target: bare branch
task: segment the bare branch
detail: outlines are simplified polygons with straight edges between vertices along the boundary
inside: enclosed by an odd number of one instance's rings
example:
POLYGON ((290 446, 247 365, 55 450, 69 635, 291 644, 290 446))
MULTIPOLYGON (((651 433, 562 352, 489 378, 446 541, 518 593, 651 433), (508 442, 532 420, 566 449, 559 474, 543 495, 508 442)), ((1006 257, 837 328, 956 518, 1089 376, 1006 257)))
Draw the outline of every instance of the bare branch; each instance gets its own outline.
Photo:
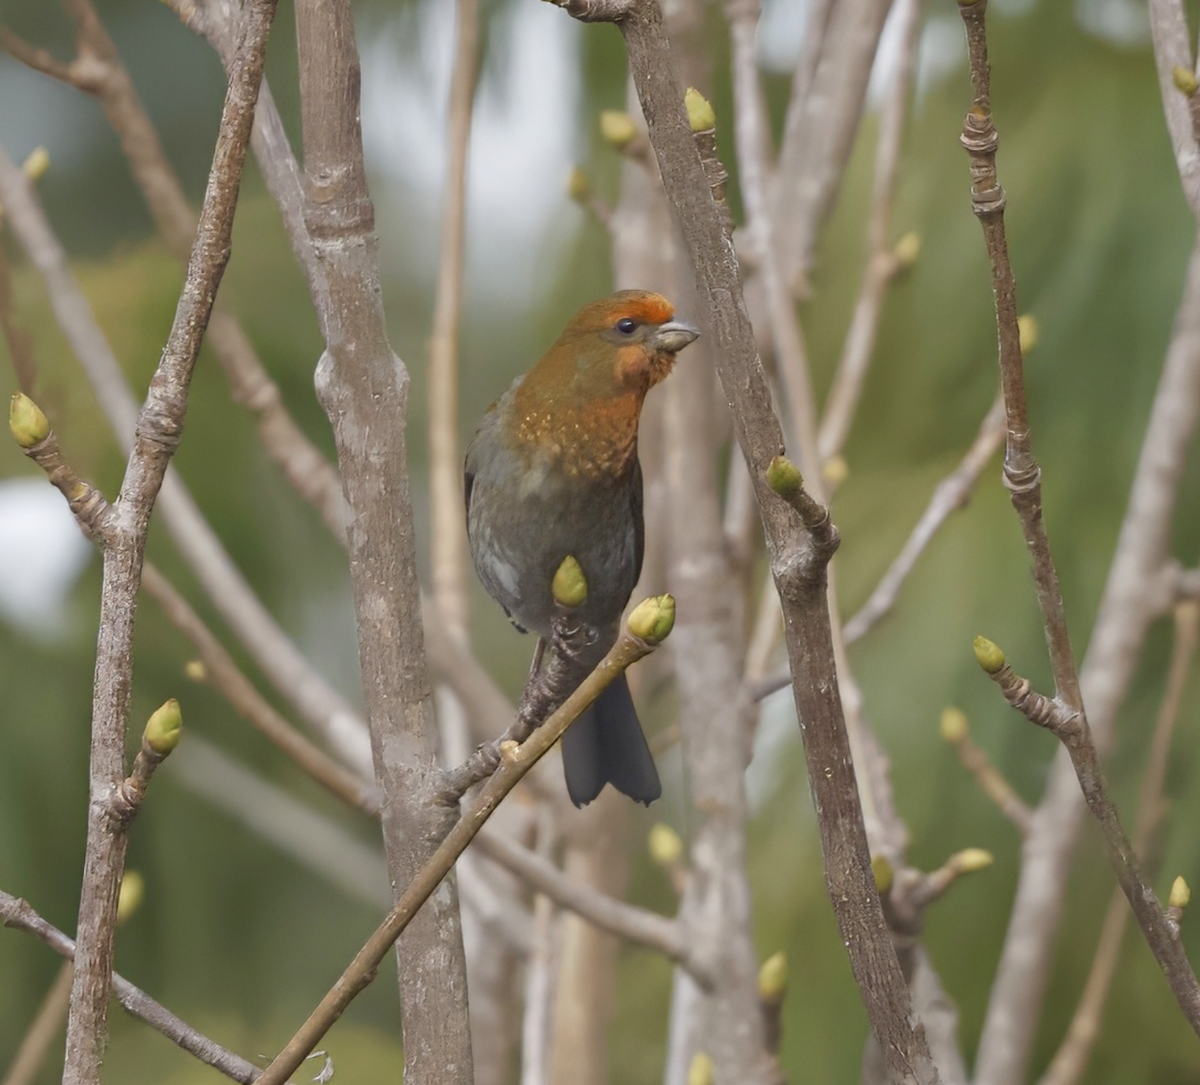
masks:
MULTIPOLYGON (((1132 846, 1136 854, 1145 858, 1161 824, 1164 787, 1173 734, 1177 723, 1183 694, 1200 635, 1200 606, 1192 600, 1177 606, 1175 613, 1175 634, 1165 691, 1153 732, 1148 760, 1139 791, 1132 846)), ((1115 972, 1124 932, 1131 913, 1120 888, 1113 893, 1083 993, 1066 1034, 1039 1085, 1075 1085, 1083 1076, 1100 1029, 1102 1014, 1115 972)))
POLYGON ((1191 104, 1192 95, 1185 95, 1177 84, 1175 71, 1194 72, 1195 66, 1185 10, 1181 0, 1149 0, 1150 24, 1164 112, 1185 197, 1196 216, 1200 220, 1200 149, 1195 132, 1191 104))
POLYGON ((893 17, 901 23, 901 43, 895 78, 881 111, 871 206, 867 229, 867 256, 860 293, 822 416, 817 441, 821 462, 841 452, 853 421, 874 349, 885 290, 898 268, 889 246, 891 204, 920 31, 920 5, 918 0, 898 0, 893 17))
MULTIPOLYGON (((260 1071, 258 1067, 223 1048, 188 1025, 119 974, 113 973, 112 978, 113 992, 123 1008, 135 1018, 149 1025, 188 1053, 234 1080, 249 1085, 255 1081, 260 1071)), ((66 960, 74 960, 75 942, 45 920, 25 901, 0 891, 0 919, 5 927, 33 934, 66 960)))
POLYGON ((635 638, 626 630, 594 671, 523 744, 506 743, 496 772, 491 776, 473 802, 399 896, 397 903, 318 1007, 259 1079, 259 1085, 279 1085, 293 1072, 355 996, 373 980, 377 966, 505 796, 564 733, 568 727, 620 673, 654 648, 654 644, 635 638))
MULTIPOLYGON (((117 886, 123 867, 127 836, 111 813, 115 784, 123 775, 125 724, 129 709, 132 639, 137 590, 149 517, 180 432, 191 373, 229 252, 233 217, 265 53, 266 38, 274 13, 274 0, 259 0, 247 9, 243 40, 232 70, 204 206, 174 324, 139 417, 133 449, 121 488, 119 508, 106 549, 93 714, 88 841, 79 914, 78 943, 63 1081, 69 1085, 97 1084, 105 1041, 117 886)), ((8 175, 14 168, 4 160, 0 171, 8 175)), ((8 179, 5 190, 22 187, 8 179)))
POLYGON ((986 752, 974 743, 970 735, 966 717, 958 709, 948 708, 942 714, 941 735, 955 750, 963 767, 975 777, 981 789, 1009 821, 1025 836, 1031 831, 1032 811, 1000 771, 991 761, 986 752))
POLYGON ((811 79, 795 80, 779 155, 775 197, 779 232, 776 242, 785 282, 793 286, 811 267, 818 235, 834 204, 859 125, 872 66, 891 0, 839 0, 831 5, 826 31, 821 39, 821 52, 811 79))
POLYGON ((995 645, 976 638, 976 653, 981 665, 1000 688, 1006 699, 1031 721, 1052 731, 1069 754, 1086 802, 1100 826, 1110 863, 1150 948, 1163 971, 1179 1005, 1192 1028, 1200 1035, 1200 985, 1182 946, 1177 923, 1173 922, 1142 874, 1135 850, 1126 836, 1110 793, 1085 718, 1060 699, 1051 700, 1032 690, 1030 682, 1016 674, 995 645))
POLYGON ((782 441, 745 306, 728 213, 705 168, 684 111, 682 90, 676 78, 656 1, 636 0, 620 25, 667 196, 673 207, 695 273, 701 310, 706 315, 719 377, 733 412, 734 430, 754 481, 773 567, 789 616, 789 650, 815 800, 823 815, 820 822, 828 887, 869 1017, 896 1080, 934 1081, 938 1078, 925 1045, 910 1017, 911 1004, 874 888, 858 796, 836 685, 823 562, 807 559, 794 512, 767 489, 765 476, 768 463, 781 452, 782 441))
POLYGON ((1005 431, 1003 402, 998 398, 982 421, 976 438, 956 469, 937 485, 927 506, 904 545, 865 603, 846 624, 844 632, 847 642, 851 643, 863 636, 894 606, 901 588, 923 553, 951 513, 964 507, 983 469, 1003 442, 1005 431))
POLYGON ((441 260, 429 347, 429 412, 432 592, 436 603, 451 636, 465 636, 467 617, 465 581, 466 560, 462 484, 462 459, 459 444, 458 409, 458 326, 462 304, 467 160, 477 68, 478 0, 456 0, 457 34, 449 104, 448 151, 441 244, 441 260))

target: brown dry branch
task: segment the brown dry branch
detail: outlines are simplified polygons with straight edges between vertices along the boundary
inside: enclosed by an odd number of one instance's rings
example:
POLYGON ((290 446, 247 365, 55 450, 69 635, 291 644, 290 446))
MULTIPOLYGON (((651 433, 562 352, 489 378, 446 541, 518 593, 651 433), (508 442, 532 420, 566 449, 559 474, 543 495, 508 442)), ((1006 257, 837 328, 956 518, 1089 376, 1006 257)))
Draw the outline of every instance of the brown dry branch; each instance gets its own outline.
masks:
POLYGON ((889 244, 892 199, 921 26, 919 0, 898 0, 893 18, 901 23, 901 40, 896 75, 880 114, 871 203, 867 226, 867 256, 859 295, 821 418, 816 444, 822 462, 841 452, 853 422, 874 350, 886 288, 899 268, 889 244))
MULTIPOLYGON (((669 633, 674 608, 669 596, 643 602, 631 616, 621 637, 591 674, 524 743, 505 742, 499 764, 473 801, 400 894, 396 904, 324 999, 259 1079, 259 1085, 279 1085, 293 1072, 358 993, 370 983, 382 959, 451 870, 456 861, 508 793, 564 733, 567 728, 621 672, 648 653, 669 633), (636 628, 646 639, 630 632, 636 628)), ((437 1081, 443 1081, 447 1067, 443 1067, 437 1081)))
POLYGON ((448 112, 448 155, 440 252, 441 258, 429 345, 429 432, 431 521, 430 538, 432 593, 442 620, 451 636, 466 637, 467 618, 465 535, 463 525, 462 461, 459 443, 458 410, 458 328, 462 304, 465 237, 467 157, 478 63, 478 0, 456 0, 457 31, 448 112))
POLYGON ((1058 698, 1050 699, 1033 690, 1030 682, 1015 673, 995 644, 977 637, 976 654, 981 666, 999 687, 1006 700, 1032 722, 1053 732, 1071 757, 1084 799, 1100 826, 1111 865, 1150 948, 1163 971, 1187 1021, 1200 1035, 1200 985, 1179 939, 1179 931, 1142 874, 1136 852, 1123 830, 1084 717, 1058 698))
MULTIPOLYGON (((833 207, 860 123, 871 70, 891 0, 840 0, 829 7, 825 32, 820 37, 820 51, 810 76, 800 78, 807 68, 798 69, 785 121, 775 184, 776 221, 779 228, 776 244, 785 281, 795 288, 811 269, 818 237, 833 207)), ((817 19, 820 9, 817 5, 812 18, 817 19)))
POLYGON ((132 640, 137 591, 149 517, 183 424, 188 384, 229 253, 233 216, 274 7, 274 0, 260 0, 247 8, 242 42, 231 74, 208 186, 176 318, 138 420, 134 444, 106 544, 93 712, 88 839, 78 921, 78 942, 63 1082, 74 1085, 98 1082, 105 1043, 117 890, 128 836, 112 817, 115 788, 123 773, 125 722, 128 714, 132 667, 132 640))
MULTIPOLYGON (((231 1079, 247 1085, 255 1081, 260 1071, 258 1067, 223 1048, 181 1020, 119 974, 113 973, 112 978, 113 992, 118 1001, 131 1016, 147 1024, 187 1052, 231 1079)), ((67 961, 74 960, 75 942, 44 919, 25 901, 0 891, 0 920, 4 927, 32 934, 67 961)))
POLYGON ((982 421, 975 439, 956 469, 939 483, 905 543, 862 607, 847 621, 844 631, 847 643, 852 643, 867 633, 894 605, 901 589, 922 554, 952 513, 965 507, 982 472, 1003 442, 1005 431, 1003 402, 997 399, 982 421))
MULTIPOLYGON (((1153 731, 1146 767, 1139 790, 1132 844, 1135 854, 1146 858, 1161 825, 1164 808, 1163 793, 1172 740, 1186 684, 1200 636, 1200 603, 1188 601, 1176 605, 1174 619, 1175 633, 1165 691, 1153 731)), ((1114 978, 1124 934, 1131 913, 1120 887, 1113 892, 1083 992, 1066 1034, 1038 1085, 1074 1085, 1083 1078, 1095 1041, 1099 1037, 1104 1006, 1114 978)))
MULTIPOLYGON (((440 802, 441 771, 437 763, 438 737, 426 667, 405 442, 409 376, 388 342, 382 305, 374 213, 366 182, 360 127, 360 73, 349 1, 301 0, 296 7, 304 161, 303 216, 322 277, 312 293, 326 343, 315 377, 318 398, 332 425, 349 517, 348 552, 356 617, 360 668, 377 782, 383 795, 383 833, 390 883, 398 889, 412 880, 454 824, 457 807, 440 802)), ((414 1085, 469 1085, 473 1077, 461 921, 454 878, 428 888, 433 897, 406 932, 397 952, 406 1077, 414 1085)))
POLYGON ((62 965, 19 1046, 2 1085, 33 1085, 51 1047, 58 1038, 68 1013, 73 970, 71 963, 67 960, 62 965))
POLYGON ((205 678, 241 716, 325 789, 348 804, 377 817, 381 800, 375 787, 331 758, 301 733, 260 693, 184 597, 155 566, 147 562, 143 569, 142 588, 158 603, 167 619, 191 641, 204 668, 205 678))
MULTIPOLYGON (((75 61, 49 73, 95 96, 99 100, 128 160, 132 174, 169 249, 182 260, 187 259, 197 220, 120 56, 90 0, 69 0, 67 5, 76 27, 77 53, 75 61), (86 82, 77 77, 80 71, 88 73, 86 82)), ((230 382, 235 400, 256 414, 263 446, 296 491, 318 510, 335 537, 345 540, 344 509, 337 473, 298 427, 283 403, 282 393, 265 368, 236 317, 218 303, 206 336, 230 382)), ((30 53, 37 52, 0 27, 0 46, 34 68, 30 53)))
MULTIPOLYGON (((733 411, 734 429, 754 481, 772 562, 788 622, 788 645, 793 664, 794 690, 819 818, 827 884, 869 1018, 887 1058, 888 1072, 895 1081, 936 1081, 937 1074, 911 1012, 910 999, 891 944, 871 872, 859 799, 838 695, 825 585, 825 557, 818 555, 791 508, 768 489, 765 476, 768 465, 781 451, 781 436, 744 303, 739 270, 726 214, 712 191, 691 132, 656 1, 635 0, 618 23, 629 51, 629 61, 666 191, 692 265, 722 387, 733 411)), ((603 4, 591 11, 602 15, 603 4)))
POLYGON ((1185 9, 1181 0, 1151 0, 1148 5, 1151 31, 1164 113, 1185 197, 1196 216, 1200 220, 1200 141, 1197 137, 1195 116, 1196 92, 1185 94, 1179 86, 1177 72, 1188 74, 1196 71, 1185 9))
MULTIPOLYGON (((288 702, 347 762, 365 774, 371 770, 365 727, 353 708, 313 668, 270 615, 230 557, 177 474, 172 471, 163 481, 156 506, 159 518, 210 599, 268 679, 288 702)), ((137 406, 129 384, 69 266, 66 255, 22 172, 14 167, 0 149, 0 197, 13 230, 45 284, 57 322, 81 366, 120 446, 128 452, 137 419, 137 406)))
MULTIPOLYGON (((1160 603, 1145 587, 1158 583, 1167 566, 1167 544, 1186 450, 1200 405, 1200 253, 1194 250, 1177 319, 1144 438, 1128 505, 1079 681, 1088 706, 1091 732, 1101 754, 1112 741, 1117 712, 1125 697, 1150 623, 1160 614, 1160 603)), ((1072 762, 1064 749, 1055 759, 1046 790, 1025 843, 1015 901, 983 1029, 976 1066, 978 1085, 1014 1085, 1023 1080, 1046 988, 1054 941, 1061 918, 1070 857, 1085 809, 1072 762)), ((973 72, 981 73, 986 67, 981 3, 963 9, 968 21, 973 72)), ((1178 159, 1185 189, 1189 189, 1188 159, 1178 159)))
POLYGON ((1032 811, 984 751, 971 738, 966 717, 958 709, 948 708, 942 714, 941 732, 943 739, 953 747, 964 768, 974 776, 984 794, 996 805, 1004 816, 1025 836, 1031 829, 1032 811))

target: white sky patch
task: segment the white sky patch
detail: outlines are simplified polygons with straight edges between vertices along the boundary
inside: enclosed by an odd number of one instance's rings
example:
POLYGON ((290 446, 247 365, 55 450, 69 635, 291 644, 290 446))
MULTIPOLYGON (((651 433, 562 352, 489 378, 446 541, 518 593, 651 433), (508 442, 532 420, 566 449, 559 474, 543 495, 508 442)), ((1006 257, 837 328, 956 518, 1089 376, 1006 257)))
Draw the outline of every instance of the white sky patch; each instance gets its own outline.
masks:
POLYGON ((61 494, 42 479, 11 479, 0 482, 0 618, 20 630, 51 641, 67 631, 67 600, 70 592, 94 551, 92 545, 83 537, 61 494))
MULTIPOLYGON (((493 28, 493 45, 501 59, 488 66, 477 89, 468 163, 468 274, 475 289, 504 296, 529 296, 540 266, 546 263, 554 225, 569 202, 565 190, 570 171, 581 150, 579 64, 581 27, 549 4, 515 4, 493 28)), ((363 76, 362 119, 369 167, 376 176, 372 188, 385 221, 380 231, 384 250, 403 247, 392 264, 417 258, 421 264, 436 268, 446 162, 446 120, 454 42, 454 7, 443 0, 427 0, 412 14, 360 29, 363 76), (402 201, 419 234, 388 237, 388 206, 402 201)))

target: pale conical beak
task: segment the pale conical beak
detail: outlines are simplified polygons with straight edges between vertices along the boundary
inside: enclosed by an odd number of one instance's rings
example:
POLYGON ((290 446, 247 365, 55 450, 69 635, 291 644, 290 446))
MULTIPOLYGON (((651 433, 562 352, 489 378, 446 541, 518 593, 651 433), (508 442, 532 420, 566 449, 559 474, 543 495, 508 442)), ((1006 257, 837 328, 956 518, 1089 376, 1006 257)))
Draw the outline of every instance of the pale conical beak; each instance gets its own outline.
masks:
POLYGON ((678 352, 695 340, 700 334, 699 329, 692 325, 683 321, 673 320, 659 326, 650 337, 649 344, 653 350, 674 353, 678 352))

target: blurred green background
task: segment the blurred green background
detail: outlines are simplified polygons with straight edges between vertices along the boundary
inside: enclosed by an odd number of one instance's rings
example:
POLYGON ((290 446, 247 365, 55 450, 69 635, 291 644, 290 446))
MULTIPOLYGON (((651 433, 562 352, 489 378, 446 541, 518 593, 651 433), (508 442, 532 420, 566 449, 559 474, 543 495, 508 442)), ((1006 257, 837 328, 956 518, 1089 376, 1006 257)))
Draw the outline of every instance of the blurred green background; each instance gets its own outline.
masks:
MULTIPOLYGON (((1021 310, 1037 315, 1042 335, 1027 369, 1036 449, 1044 468, 1045 510, 1078 654, 1085 652, 1196 230, 1174 173, 1142 7, 1124 0, 992 4, 993 97, 1021 310)), ((991 849, 996 866, 958 886, 929 916, 926 944, 962 1014, 963 1047, 973 1055, 1015 883, 1019 840, 937 737, 938 713, 950 703, 967 711, 975 736, 1029 801, 1037 800, 1055 744, 1012 714, 973 663, 970 639, 985 631, 1043 688, 1049 672, 1021 535, 993 466, 971 503, 939 536, 906 586, 897 611, 851 651, 866 710, 888 751, 916 863, 931 868, 966 845, 991 849)), ((927 6, 920 87, 907 134, 894 210, 894 235, 916 229, 924 241, 918 265, 890 289, 868 392, 846 452, 851 475, 836 497, 841 597, 848 614, 863 602, 919 515, 934 484, 958 463, 995 391, 995 339, 988 272, 957 133, 970 95, 954 5, 927 6)), ((598 140, 595 113, 624 103, 623 46, 611 27, 584 28, 534 0, 485 4, 485 52, 472 161, 461 415, 464 431, 582 303, 612 288, 607 239, 564 195, 571 162, 581 161, 600 194, 615 202, 620 160, 598 140)), ((131 835, 130 863, 148 879, 147 903, 118 936, 117 967, 193 1024, 249 1058, 276 1050, 372 929, 379 910, 317 876, 184 788, 167 765, 131 835)), ((87 555, 73 582, 70 519, 35 470, 11 444, 0 458, 0 581, 11 581, 0 623, 0 884, 68 931, 73 925, 84 840, 87 740, 100 563, 87 555)), ((156 237, 97 104, 0 56, 0 141, 15 159, 44 144, 54 162, 39 191, 99 319, 139 394, 158 360, 183 273, 156 237)), ((393 342, 413 374, 409 446, 418 514, 424 517, 425 361, 435 274, 449 21, 434 3, 357 5, 364 70, 364 130, 386 275, 385 296, 393 342)), ((258 449, 249 416, 232 405, 214 358, 199 364, 178 468, 247 577, 324 674, 355 697, 354 635, 344 557, 258 449)), ((865 1022, 826 899, 795 721, 785 694, 763 713, 773 760, 751 767, 756 814, 751 859, 760 952, 788 951, 793 980, 785 1011, 782 1059, 795 1082, 856 1081, 865 1022)), ((308 434, 332 454, 328 428, 310 389, 320 345, 313 313, 274 208, 251 165, 239 209, 232 262, 222 288, 308 434)), ((107 0, 100 8, 194 201, 203 190, 224 84, 218 61, 163 5, 107 0)), ((1200 1080, 1200 1050, 1143 943, 1128 936, 1088 1082, 1144 1085, 1200 1080)), ((373 828, 344 814, 207 690, 183 679, 188 645, 148 600, 139 614, 133 719, 178 695, 188 724, 375 848, 373 828)), ((52 316, 43 290, 4 228, 20 325, 34 338, 39 396, 76 468, 114 495, 124 463, 52 316)), ((818 382, 827 386, 859 285, 874 142, 861 139, 802 313, 818 382)), ((1090 823, 1078 853, 1033 1069, 1045 1067, 1074 1008, 1114 880, 1090 823)), ((627 950, 612 1035, 612 1080, 637 1085, 661 1080, 670 974, 662 960, 627 950)), ((1190 681, 1169 775, 1159 891, 1178 873, 1200 884, 1200 791, 1196 785, 1200 688, 1190 681)), ((395 1077, 396 985, 385 973, 328 1037, 341 1081, 395 1077)), ((1131 812, 1171 642, 1167 620, 1153 630, 1107 766, 1121 808, 1131 812)), ((7 1064, 59 962, 31 937, 0 932, 0 1066, 7 1064)), ((201 1082, 213 1076, 116 1009, 107 1071, 110 1081, 201 1082)), ((473 620, 489 667, 511 691, 521 684, 528 647, 478 592, 473 620)), ((71 27, 54 3, 8 0, 2 17, 30 40, 69 56, 71 27)), ((272 39, 267 76, 294 136, 297 132, 293 27, 285 6, 272 39)), ((1171 547, 1186 565, 1200 555, 1200 456, 1192 453, 1171 547)), ((771 0, 769 102, 777 118, 786 103, 791 3, 771 0)), ((221 629, 159 527, 153 528, 149 554, 221 629)), ((633 898, 668 911, 674 899, 660 872, 638 859, 633 898)), ((731 115, 725 50, 714 18, 717 117, 731 115)), ((7 348, 0 345, 0 377, 16 387, 7 348)), ((1193 961, 1200 957, 1195 923, 1183 930, 1193 961)), ((677 797, 654 814, 681 823, 677 797)))

